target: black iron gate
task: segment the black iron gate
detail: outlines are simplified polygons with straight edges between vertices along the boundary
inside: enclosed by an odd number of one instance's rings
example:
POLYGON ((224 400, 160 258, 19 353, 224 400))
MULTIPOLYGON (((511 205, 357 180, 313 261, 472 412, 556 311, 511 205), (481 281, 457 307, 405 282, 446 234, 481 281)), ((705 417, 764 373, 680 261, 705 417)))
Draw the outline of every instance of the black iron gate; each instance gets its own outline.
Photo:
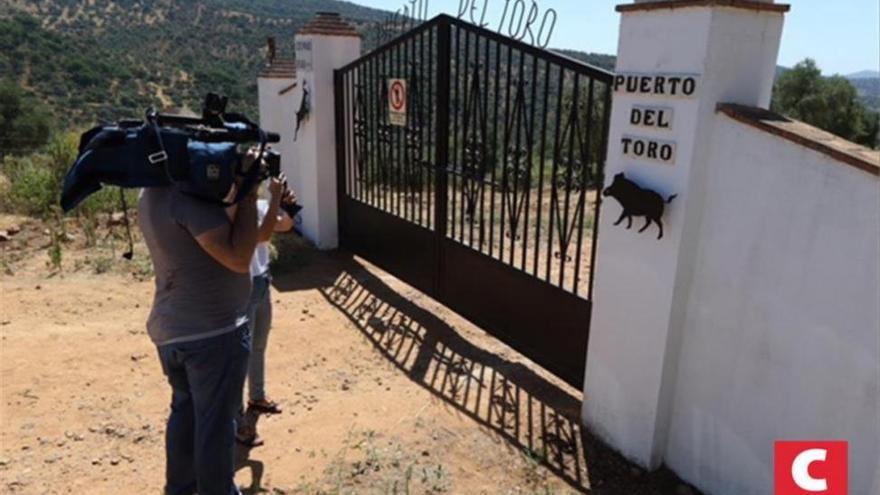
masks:
POLYGON ((442 14, 335 72, 340 233, 342 246, 366 258, 437 299, 575 386, 582 385, 588 333, 596 232, 611 96, 611 73, 549 51, 542 50, 442 14), (407 98, 405 122, 394 119, 389 109, 389 79, 405 79, 407 98))

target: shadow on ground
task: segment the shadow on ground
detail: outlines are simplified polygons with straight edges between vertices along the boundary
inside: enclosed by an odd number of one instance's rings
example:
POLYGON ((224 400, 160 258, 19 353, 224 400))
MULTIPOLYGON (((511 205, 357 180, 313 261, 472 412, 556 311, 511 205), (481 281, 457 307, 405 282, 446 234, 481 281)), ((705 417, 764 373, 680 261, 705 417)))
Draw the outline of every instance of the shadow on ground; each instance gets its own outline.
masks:
POLYGON ((264 472, 264 462, 250 458, 250 449, 242 448, 236 448, 235 468, 236 472, 243 470, 250 470, 251 474, 251 485, 246 487, 241 487, 241 491, 242 495, 254 495, 268 492, 261 484, 264 472))
POLYGON ((698 493, 665 469, 648 473, 631 464, 580 427, 579 417, 581 405, 579 398, 526 366, 485 350, 466 339, 446 322, 393 289, 349 254, 342 252, 324 254, 313 251, 307 254, 309 277, 296 272, 277 276, 274 285, 280 291, 303 290, 303 278, 318 287, 324 297, 353 323, 383 356, 413 381, 544 466, 574 489, 584 493, 621 494, 639 494, 698 493))

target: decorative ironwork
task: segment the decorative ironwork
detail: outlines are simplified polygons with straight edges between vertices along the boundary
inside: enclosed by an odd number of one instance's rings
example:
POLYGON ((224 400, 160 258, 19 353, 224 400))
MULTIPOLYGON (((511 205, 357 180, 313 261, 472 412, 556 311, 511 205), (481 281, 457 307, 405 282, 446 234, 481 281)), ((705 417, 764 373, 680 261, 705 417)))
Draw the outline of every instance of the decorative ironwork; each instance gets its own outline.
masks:
POLYGON ((506 216, 508 229, 505 235, 510 238, 518 240, 522 237, 518 232, 518 227, 524 211, 526 196, 531 184, 531 151, 533 147, 533 132, 532 123, 527 112, 525 82, 521 79, 515 83, 516 91, 513 108, 507 122, 505 134, 507 142, 503 177, 502 192, 504 196, 502 218, 506 216))
POLYGON ((389 96, 387 82, 388 76, 383 71, 378 79, 374 81, 375 86, 378 90, 380 105, 379 109, 380 119, 375 128, 376 133, 375 138, 377 145, 376 149, 378 172, 377 180, 380 187, 388 192, 392 178, 392 172, 391 168, 396 165, 391 159, 391 148, 395 131, 395 127, 390 123, 389 96))
POLYGON ((357 169, 357 180, 363 183, 369 149, 367 113, 366 104, 366 84, 361 81, 354 84, 354 113, 352 117, 352 129, 354 140, 353 147, 354 159, 357 169))
POLYGON ((407 126, 404 130, 404 142, 405 154, 404 158, 405 174, 404 184, 408 191, 407 201, 415 201, 416 193, 421 191, 423 179, 423 168, 427 163, 424 159, 424 144, 423 140, 424 130, 424 114, 421 78, 418 69, 419 64, 412 60, 409 64, 409 75, 408 79, 409 95, 407 126))
POLYGON ((423 226, 426 218, 445 219, 440 236, 451 238, 584 298, 590 291, 581 272, 592 267, 594 228, 598 198, 598 175, 604 156, 603 136, 610 106, 599 98, 608 96, 612 75, 586 65, 533 48, 459 21, 452 25, 448 37, 449 72, 440 72, 441 41, 437 25, 454 21, 442 17, 415 28, 392 43, 369 54, 348 68, 352 116, 351 161, 353 181, 361 185, 352 192, 357 199, 423 226), (407 127, 390 126, 387 78, 405 78, 408 86, 407 127), (448 163, 437 163, 437 146, 448 143, 448 163), (447 129, 438 129, 437 117, 448 112, 447 129), (448 109, 441 105, 444 77, 447 85, 448 109))
MULTIPOLYGON (((505 0, 501 17, 496 29, 499 34, 507 36, 517 41, 525 41, 528 37, 528 43, 545 49, 549 44, 558 19, 557 11, 551 8, 544 11, 543 17, 539 14, 541 10, 537 2, 533 0, 527 8, 526 0, 505 0)), ((469 20, 472 24, 485 28, 491 26, 486 20, 488 10, 489 0, 483 0, 482 5, 476 0, 460 0, 457 15, 459 19, 469 20)))
MULTIPOLYGON (((340 244, 373 262, 489 330, 577 387, 583 378, 596 232, 613 74, 445 15, 416 26, 336 72, 340 244), (388 79, 406 79, 408 93, 406 127, 389 125, 388 79)), ((493 413, 504 414, 504 392, 493 402, 493 413)), ((355 311, 359 319, 373 309, 369 301, 355 311)), ((461 383, 443 385, 446 394, 458 394, 461 383)), ((384 339, 397 339, 386 327, 384 339)))
POLYGON ((391 13, 387 14, 381 22, 374 23, 371 27, 367 29, 367 38, 372 40, 377 45, 382 44, 428 20, 429 4, 429 0, 405 0, 401 8, 391 13))
POLYGON ((587 162, 589 158, 583 140, 581 122, 584 108, 579 102, 578 81, 575 81, 575 87, 568 114, 568 119, 561 137, 559 148, 554 164, 554 182, 551 217, 555 219, 558 247, 553 256, 558 259, 563 258, 568 262, 572 261, 572 256, 568 252, 575 237, 576 230, 582 223, 585 210, 585 183, 587 176, 587 162), (572 193, 576 196, 572 205, 572 193))
POLYGON ((487 131, 487 110, 481 96, 482 87, 481 78, 481 67, 479 63, 472 63, 469 73, 471 79, 464 109, 463 126, 463 147, 460 173, 463 181, 462 186, 465 203, 465 221, 471 224, 475 221, 477 202, 483 194, 487 169, 488 155, 486 139, 487 131))

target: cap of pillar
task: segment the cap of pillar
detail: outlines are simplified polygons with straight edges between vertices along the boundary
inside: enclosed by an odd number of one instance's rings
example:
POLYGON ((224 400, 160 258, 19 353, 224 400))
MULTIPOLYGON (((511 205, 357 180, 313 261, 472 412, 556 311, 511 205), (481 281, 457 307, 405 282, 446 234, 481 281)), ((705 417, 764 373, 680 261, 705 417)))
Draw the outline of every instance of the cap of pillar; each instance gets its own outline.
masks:
POLYGON ((774 0, 634 0, 634 3, 621 4, 616 7, 617 12, 627 12, 694 7, 726 7, 762 11, 778 12, 782 13, 790 11, 790 5, 786 4, 776 4, 774 0))
POLYGON ((333 12, 318 12, 315 17, 304 26, 296 32, 300 35, 315 35, 360 37, 360 33, 357 30, 354 25, 343 19, 340 14, 333 12))
POLYGON ((258 76, 260 78, 271 78, 294 79, 296 76, 295 59, 276 56, 272 61, 261 70, 258 76))

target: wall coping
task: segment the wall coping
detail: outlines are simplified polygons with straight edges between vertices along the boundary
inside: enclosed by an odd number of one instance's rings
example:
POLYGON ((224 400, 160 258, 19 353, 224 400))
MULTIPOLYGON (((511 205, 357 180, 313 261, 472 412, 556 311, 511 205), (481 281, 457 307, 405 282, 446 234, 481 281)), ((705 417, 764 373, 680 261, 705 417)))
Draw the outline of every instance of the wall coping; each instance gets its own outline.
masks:
POLYGON ((790 10, 790 5, 786 4, 777 4, 764 2, 753 0, 659 0, 654 1, 616 5, 616 11, 622 13, 694 7, 726 7, 766 12, 785 13, 790 10))
POLYGON ((341 17, 338 13, 330 12, 317 12, 316 17, 311 20, 299 30, 297 31, 296 35, 318 35, 362 37, 356 28, 341 17))
POLYGON ((830 157, 876 176, 880 176, 880 150, 872 150, 859 144, 853 143, 830 133, 805 123, 788 118, 765 109, 730 103, 719 103, 716 108, 716 112, 722 113, 735 120, 817 151, 830 157))
POLYGON ((291 58, 281 58, 279 57, 262 69, 258 75, 259 78, 273 78, 294 79, 296 76, 295 60, 291 58))

